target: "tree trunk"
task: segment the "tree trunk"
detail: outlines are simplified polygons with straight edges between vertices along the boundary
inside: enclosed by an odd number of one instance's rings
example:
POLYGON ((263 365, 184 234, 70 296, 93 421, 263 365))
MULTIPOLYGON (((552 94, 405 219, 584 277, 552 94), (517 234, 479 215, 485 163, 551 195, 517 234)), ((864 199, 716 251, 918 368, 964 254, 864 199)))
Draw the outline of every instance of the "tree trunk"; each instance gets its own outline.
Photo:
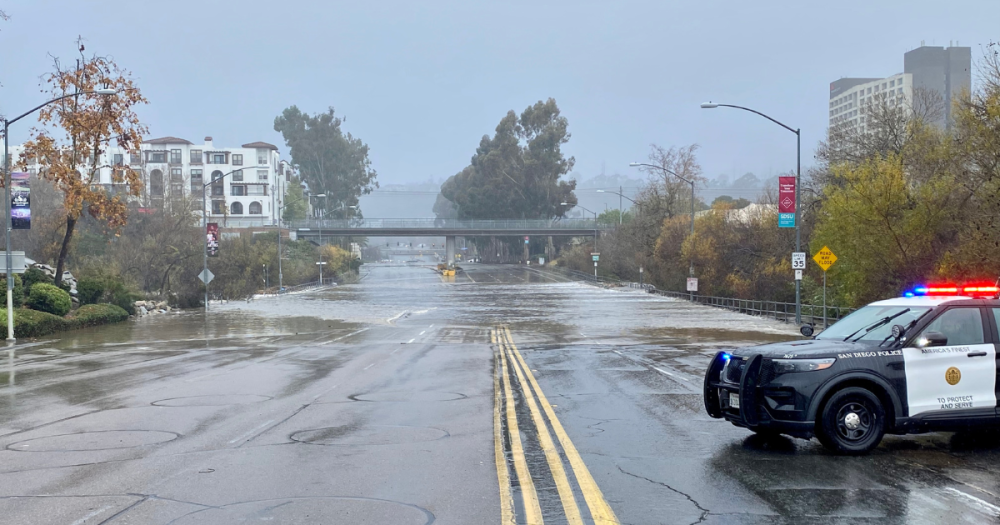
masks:
POLYGON ((54 284, 58 287, 61 283, 65 264, 65 260, 68 254, 69 245, 71 241, 77 219, 74 218, 68 215, 66 219, 66 230, 57 261, 56 274, 54 278, 54 284))

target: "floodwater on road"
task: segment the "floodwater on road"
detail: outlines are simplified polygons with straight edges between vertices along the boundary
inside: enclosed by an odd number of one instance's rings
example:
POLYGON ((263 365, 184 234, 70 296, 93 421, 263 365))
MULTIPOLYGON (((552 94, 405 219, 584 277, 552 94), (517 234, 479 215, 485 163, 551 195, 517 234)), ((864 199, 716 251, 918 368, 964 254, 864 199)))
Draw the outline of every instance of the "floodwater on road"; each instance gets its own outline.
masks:
POLYGON ((0 523, 35 523, 500 523, 508 504, 521 524, 533 513, 548 522, 597 521, 604 507, 621 523, 991 523, 1000 518, 1000 441, 988 434, 937 433, 903 437, 891 436, 870 456, 851 458, 830 455, 814 440, 762 439, 704 413, 701 381, 707 361, 717 350, 798 338, 795 326, 631 290, 594 287, 535 267, 471 265, 450 279, 422 266, 368 265, 361 283, 211 306, 210 311, 175 312, 18 343, 0 362, 0 523))

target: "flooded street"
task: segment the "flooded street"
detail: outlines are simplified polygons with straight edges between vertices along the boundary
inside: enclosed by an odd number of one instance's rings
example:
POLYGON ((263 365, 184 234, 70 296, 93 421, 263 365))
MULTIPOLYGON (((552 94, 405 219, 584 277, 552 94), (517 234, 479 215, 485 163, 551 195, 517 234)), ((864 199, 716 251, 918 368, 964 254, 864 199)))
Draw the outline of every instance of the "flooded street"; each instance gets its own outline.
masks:
POLYGON ((794 326, 630 290, 605 290, 530 267, 471 265, 454 278, 443 278, 427 267, 365 265, 360 284, 215 306, 208 312, 173 312, 103 328, 81 330, 17 345, 0 362, 0 522, 13 524, 374 523, 500 523, 510 503, 520 524, 532 515, 551 523, 600 523, 605 504, 619 523, 994 523, 1000 515, 1000 437, 937 432, 915 437, 888 436, 872 455, 860 457, 834 457, 813 440, 763 439, 704 413, 702 380, 707 361, 718 349, 796 339, 794 326), (536 509, 524 493, 535 491, 536 509), (505 500, 504 475, 511 489, 505 500))

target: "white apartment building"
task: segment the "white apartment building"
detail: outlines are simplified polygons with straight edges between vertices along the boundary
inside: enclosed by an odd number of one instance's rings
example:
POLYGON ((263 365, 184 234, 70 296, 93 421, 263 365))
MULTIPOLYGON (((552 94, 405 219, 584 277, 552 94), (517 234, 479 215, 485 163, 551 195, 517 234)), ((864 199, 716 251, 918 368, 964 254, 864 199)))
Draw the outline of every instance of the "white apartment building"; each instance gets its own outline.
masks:
MULTIPOLYGON (((178 137, 163 137, 143 141, 139 154, 127 154, 115 146, 102 155, 99 164, 107 167, 101 168, 99 184, 114 190, 116 185, 111 182, 111 166, 127 164, 141 174, 144 184, 141 206, 155 208, 165 206, 183 199, 200 209, 203 191, 206 195, 208 222, 218 222, 221 227, 246 227, 276 225, 280 207, 293 172, 292 166, 286 161, 280 159, 277 146, 263 142, 251 142, 238 147, 215 147, 212 137, 206 137, 200 145, 178 137)), ((23 146, 11 146, 13 162, 17 161, 23 146)), ((29 173, 37 173, 39 165, 29 165, 29 173)))
POLYGON ((913 86, 912 75, 908 73, 899 73, 890 77, 878 79, 841 79, 831 84, 831 98, 829 104, 829 130, 834 131, 855 131, 864 132, 866 128, 866 109, 869 104, 881 99, 885 99, 892 108, 900 105, 911 107, 913 98, 913 86))

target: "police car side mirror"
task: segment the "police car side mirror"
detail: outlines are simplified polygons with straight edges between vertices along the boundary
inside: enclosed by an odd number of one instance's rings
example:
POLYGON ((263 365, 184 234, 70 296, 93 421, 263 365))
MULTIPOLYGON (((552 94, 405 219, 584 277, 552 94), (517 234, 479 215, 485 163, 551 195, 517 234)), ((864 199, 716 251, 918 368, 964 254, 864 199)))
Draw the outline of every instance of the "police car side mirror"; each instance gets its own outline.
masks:
POLYGON ((918 346, 925 347, 929 347, 946 346, 948 342, 948 337, 939 332, 929 331, 923 334, 917 341, 918 346))
POLYGON ((813 335, 814 331, 812 325, 808 324, 803 324, 800 328, 800 332, 803 336, 807 337, 811 337, 813 335))

